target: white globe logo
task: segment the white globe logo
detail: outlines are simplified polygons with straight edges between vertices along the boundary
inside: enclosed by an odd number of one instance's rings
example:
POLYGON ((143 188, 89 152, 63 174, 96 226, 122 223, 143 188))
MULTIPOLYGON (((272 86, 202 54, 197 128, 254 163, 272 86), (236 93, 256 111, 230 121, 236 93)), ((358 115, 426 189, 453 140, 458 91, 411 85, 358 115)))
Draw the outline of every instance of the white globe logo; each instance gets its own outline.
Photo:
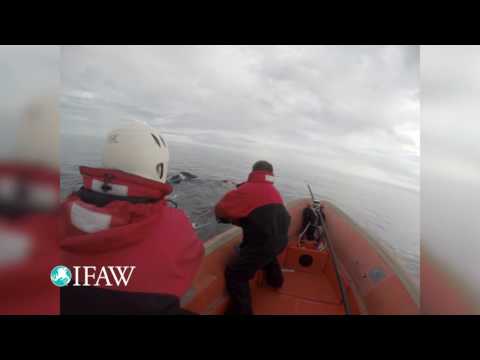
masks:
POLYGON ((72 276, 71 272, 67 267, 62 265, 58 265, 53 268, 50 275, 51 280, 53 284, 59 287, 62 287, 68 285, 68 284, 71 280, 72 276))

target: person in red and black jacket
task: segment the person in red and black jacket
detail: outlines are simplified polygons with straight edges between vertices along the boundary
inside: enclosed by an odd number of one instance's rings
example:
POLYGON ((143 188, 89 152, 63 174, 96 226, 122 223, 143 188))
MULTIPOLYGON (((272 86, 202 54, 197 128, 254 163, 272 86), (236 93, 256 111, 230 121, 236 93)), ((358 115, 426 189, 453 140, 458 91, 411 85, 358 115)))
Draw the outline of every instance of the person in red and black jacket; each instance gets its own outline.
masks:
POLYGON ((68 197, 62 205, 63 213, 64 237, 60 243, 62 264, 71 269, 75 266, 95 266, 98 275, 92 282, 98 286, 76 286, 71 283, 85 284, 85 272, 79 272, 80 278, 61 288, 61 314, 190 314, 181 308, 180 300, 190 287, 201 263, 204 253, 203 244, 194 231, 192 225, 183 211, 168 206, 166 196, 172 192, 172 186, 166 182, 169 157, 167 144, 156 130, 144 124, 139 123, 134 125, 112 131, 106 140, 102 168, 80 167, 83 183, 82 188, 68 197), (111 286, 105 281, 100 282, 99 269, 113 266, 135 266, 127 285, 111 286))
POLYGON ((240 184, 238 188, 227 193, 215 207, 215 213, 220 222, 230 222, 243 228, 243 239, 239 249, 238 255, 227 267, 225 272, 227 289, 231 299, 231 303, 225 314, 253 314, 250 291, 249 282, 258 270, 265 270, 267 284, 275 288, 280 288, 283 284, 283 275, 277 257, 285 248, 288 242, 288 231, 291 219, 281 196, 273 184, 273 168, 271 164, 262 160, 255 163, 246 183, 240 184))

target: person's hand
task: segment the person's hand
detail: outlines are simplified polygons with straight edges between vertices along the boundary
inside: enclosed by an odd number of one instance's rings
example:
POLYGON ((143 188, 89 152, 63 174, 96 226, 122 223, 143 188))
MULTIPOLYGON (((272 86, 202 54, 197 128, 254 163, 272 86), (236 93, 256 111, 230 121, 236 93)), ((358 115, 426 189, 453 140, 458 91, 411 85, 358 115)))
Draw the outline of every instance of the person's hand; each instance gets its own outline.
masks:
POLYGON ((217 222, 219 223, 223 223, 228 224, 232 222, 227 219, 216 217, 217 222))

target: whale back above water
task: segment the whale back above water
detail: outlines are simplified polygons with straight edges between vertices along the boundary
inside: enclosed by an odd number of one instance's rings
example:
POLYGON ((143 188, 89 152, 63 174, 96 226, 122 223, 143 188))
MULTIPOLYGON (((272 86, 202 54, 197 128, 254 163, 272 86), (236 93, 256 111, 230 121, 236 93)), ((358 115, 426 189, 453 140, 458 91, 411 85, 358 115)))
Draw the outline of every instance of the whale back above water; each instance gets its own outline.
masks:
POLYGON ((183 171, 169 177, 168 176, 167 182, 173 184, 178 184, 184 181, 186 181, 198 178, 195 174, 190 173, 190 172, 183 171))

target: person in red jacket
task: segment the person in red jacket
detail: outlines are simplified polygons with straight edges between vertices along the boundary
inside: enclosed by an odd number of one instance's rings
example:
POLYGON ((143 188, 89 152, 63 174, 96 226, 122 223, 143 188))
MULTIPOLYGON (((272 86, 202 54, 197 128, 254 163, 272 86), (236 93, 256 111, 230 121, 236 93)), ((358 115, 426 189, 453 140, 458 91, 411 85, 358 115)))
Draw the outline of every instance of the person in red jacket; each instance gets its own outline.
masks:
POLYGON ((180 306, 180 299, 190 287, 204 255, 204 248, 183 211, 168 206, 166 196, 172 192, 171 184, 166 183, 169 154, 167 144, 156 130, 144 124, 137 123, 127 127, 112 131, 108 136, 104 152, 102 168, 81 166, 80 170, 83 180, 83 185, 80 190, 70 195, 63 204, 64 230, 66 235, 61 243, 63 265, 67 266, 76 277, 68 285, 61 288, 61 314, 180 314, 185 313, 180 306), (129 269, 127 282, 114 282, 118 274, 118 267, 129 269))
POLYGON ((60 195, 60 184, 58 144, 59 119, 56 98, 46 96, 31 98, 21 113, 21 117, 15 131, 7 131, 2 134, 16 139, 9 158, 2 157, 0 161, 0 315, 59 315, 59 289, 52 285, 48 275, 53 267, 59 263, 58 243, 60 239, 58 210, 60 195))
POLYGON ((280 288, 283 284, 283 276, 281 268, 276 257, 284 250, 288 242, 288 231, 291 219, 281 196, 273 184, 273 168, 271 164, 262 160, 255 163, 246 183, 240 184, 238 188, 227 193, 215 207, 215 213, 220 222, 230 222, 243 228, 243 238, 238 255, 227 267, 225 272, 227 289, 231 299, 229 307, 225 314, 253 314, 249 283, 257 271, 264 270, 267 284, 275 288, 280 288))

